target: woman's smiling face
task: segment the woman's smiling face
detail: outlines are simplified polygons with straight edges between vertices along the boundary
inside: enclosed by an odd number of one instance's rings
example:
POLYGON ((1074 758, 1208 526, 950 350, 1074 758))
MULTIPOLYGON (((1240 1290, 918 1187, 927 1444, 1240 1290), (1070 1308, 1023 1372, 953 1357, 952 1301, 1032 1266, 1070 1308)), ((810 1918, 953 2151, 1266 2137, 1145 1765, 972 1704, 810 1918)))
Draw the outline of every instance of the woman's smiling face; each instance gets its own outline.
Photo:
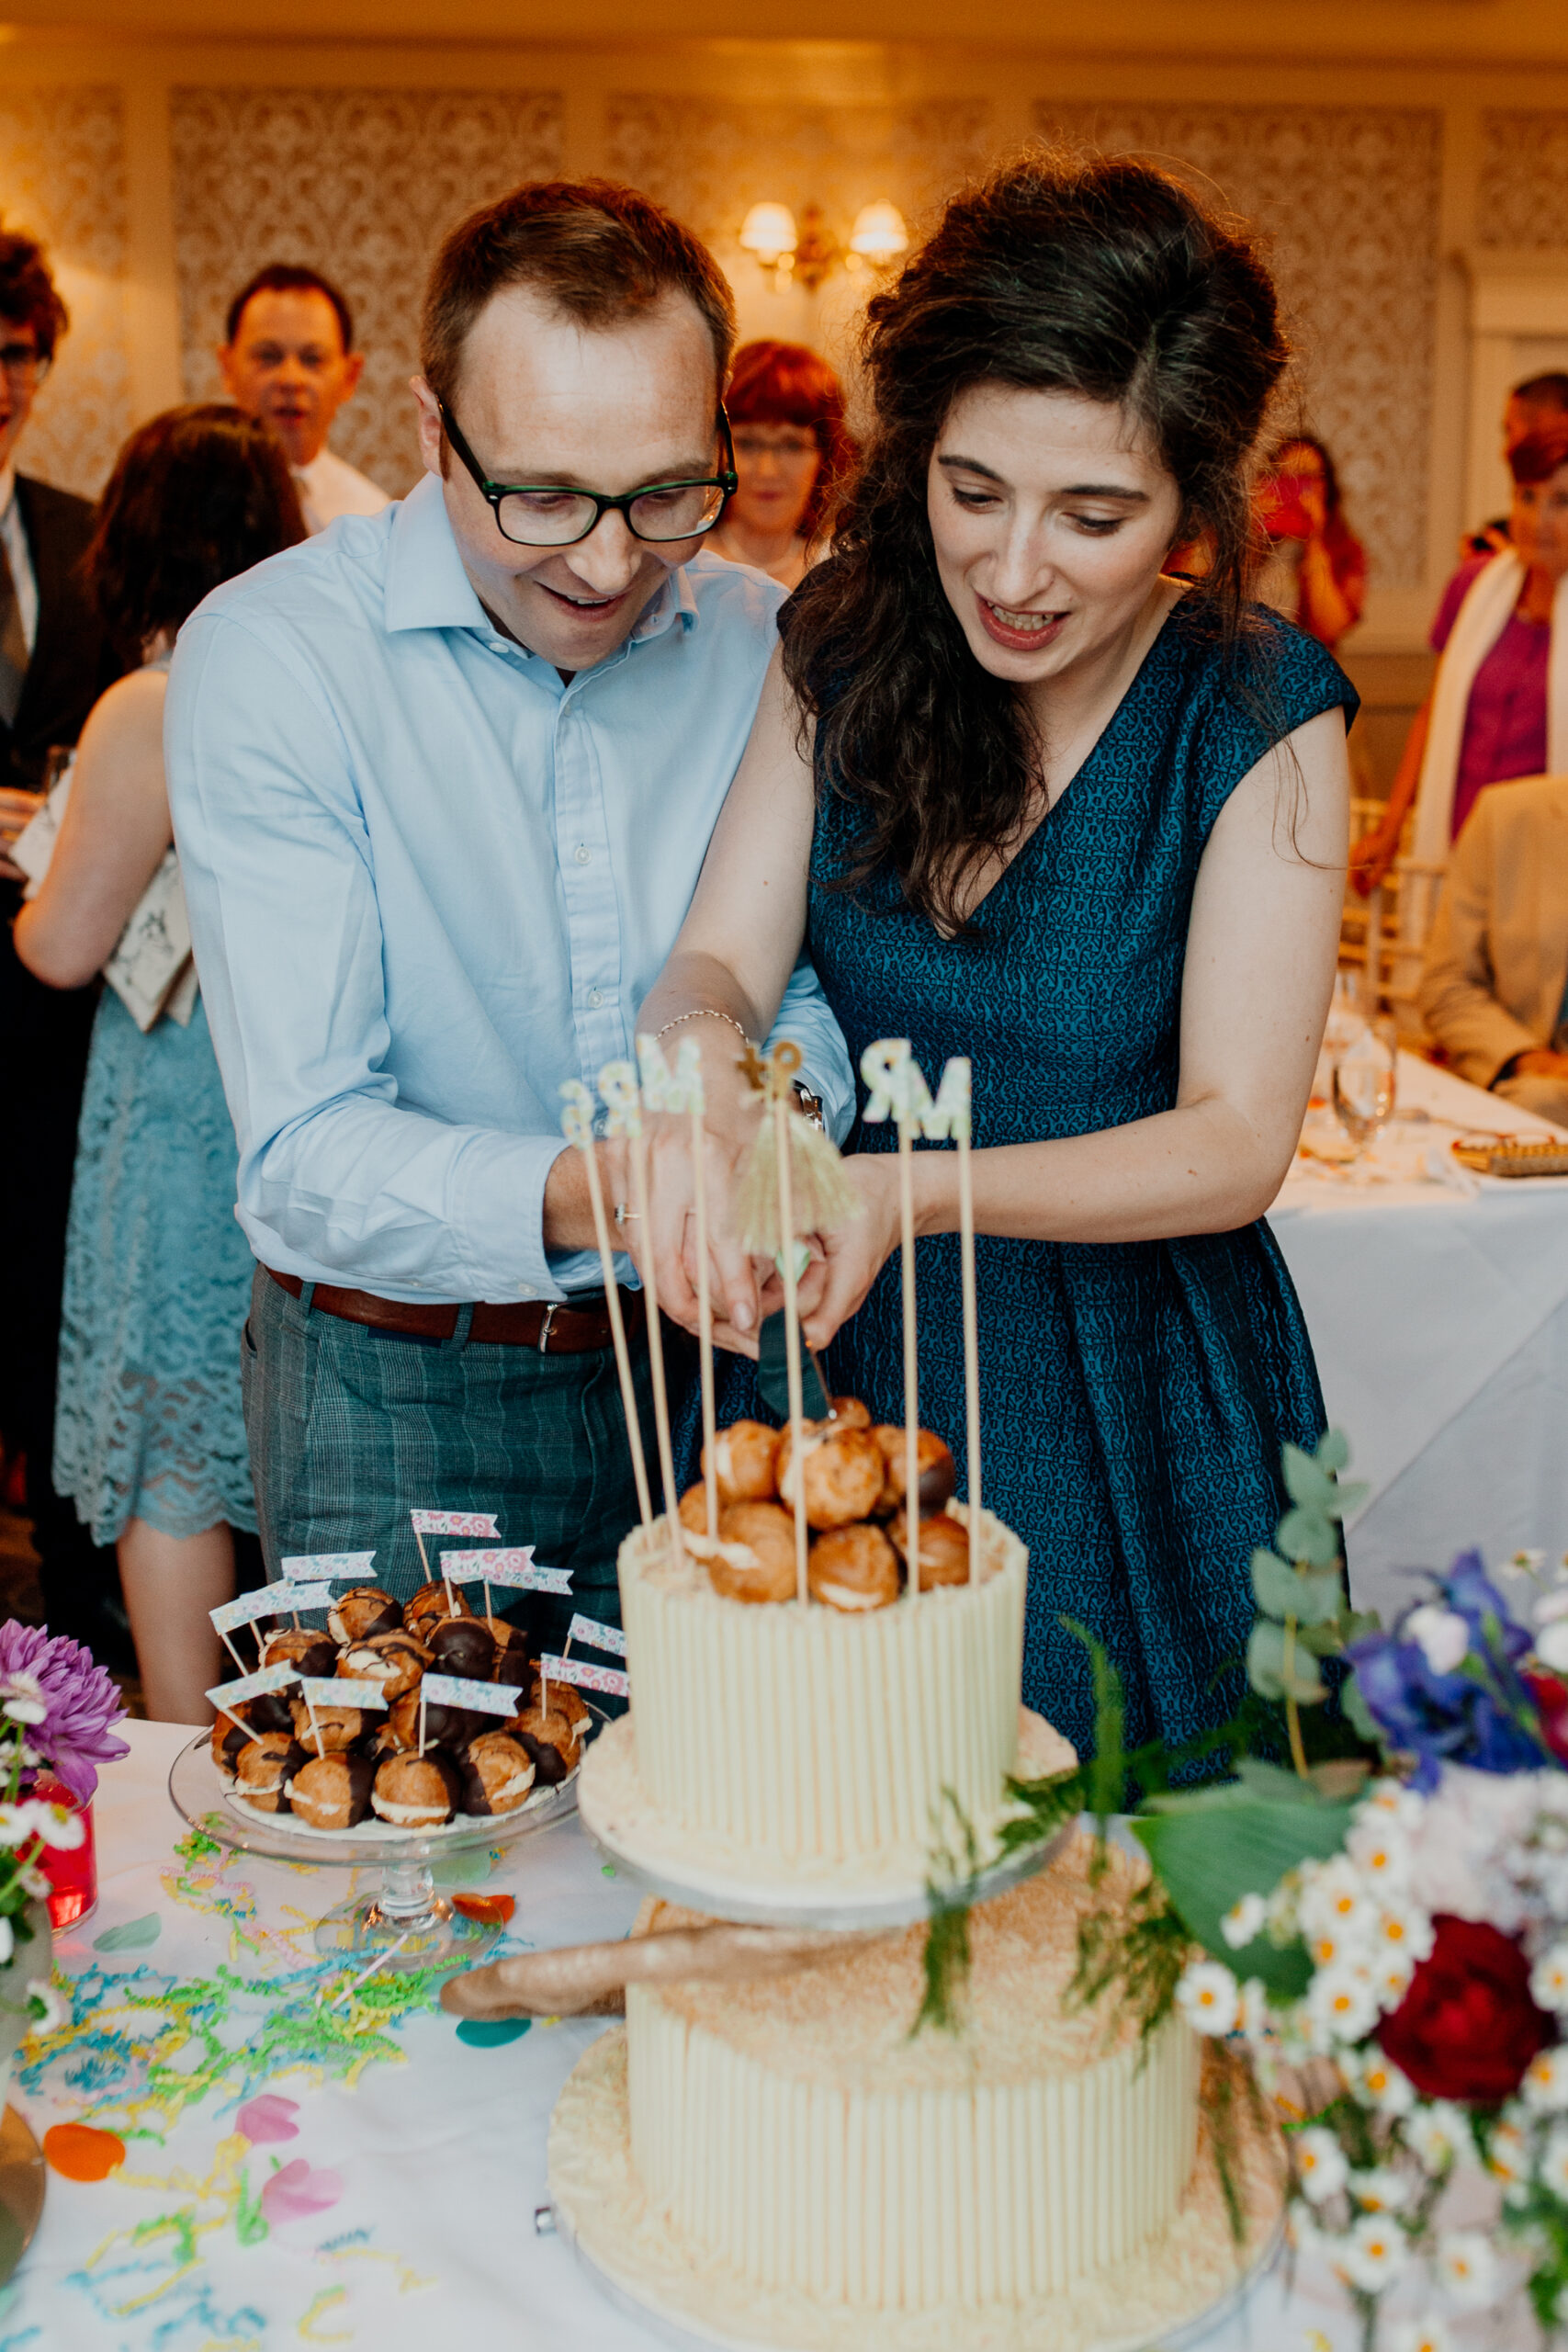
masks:
POLYGON ((1045 684, 1114 644, 1145 607, 1178 532, 1181 503, 1178 487, 1145 431, 1119 407, 1071 393, 1024 390, 988 379, 955 399, 934 445, 928 477, 928 511, 939 577, 976 660, 988 672, 1025 688, 1045 684))

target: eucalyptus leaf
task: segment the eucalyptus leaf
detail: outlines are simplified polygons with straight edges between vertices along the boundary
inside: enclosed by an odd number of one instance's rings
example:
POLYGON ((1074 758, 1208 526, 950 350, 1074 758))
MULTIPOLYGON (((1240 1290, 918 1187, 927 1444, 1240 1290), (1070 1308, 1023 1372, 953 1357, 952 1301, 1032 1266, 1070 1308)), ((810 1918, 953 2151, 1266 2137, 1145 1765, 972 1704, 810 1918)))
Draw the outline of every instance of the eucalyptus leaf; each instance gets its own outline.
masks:
POLYGON ((1315 1460, 1321 1468, 1341 1474, 1350 1461, 1350 1445, 1348 1438, 1342 1430, 1331 1428, 1321 1439, 1315 1452, 1315 1460))
POLYGON ((1382 1729, 1373 1716, 1365 1697, 1353 1675, 1346 1679, 1341 1693, 1341 1705, 1345 1717, 1358 1736, 1370 1743, 1381 1746, 1384 1737, 1382 1729))
POLYGON ((1345 1597, 1337 1557, 1332 1566, 1314 1568, 1304 1573, 1287 1566, 1271 1553, 1259 1550, 1253 1553, 1252 1568, 1254 1589, 1259 1606, 1267 1615, 1281 1621, 1292 1615, 1302 1625, 1323 1625, 1337 1621, 1345 1609, 1345 1597))
POLYGON ((1347 1644, 1360 1640, 1383 1629, 1380 1613, 1374 1611, 1359 1611, 1352 1609, 1344 1622, 1342 1630, 1347 1644))
POLYGON ((1345 1644, 1341 1624, 1337 1621, 1321 1624, 1298 1626, 1297 1644, 1317 1658, 1342 1656, 1345 1644))
POLYGON ((1352 1810, 1350 1804, 1310 1801, 1273 1802, 1255 1795, 1243 1783, 1225 1804, 1177 1809, 1167 1804, 1139 1815, 1132 1825, 1178 1914, 1198 1942, 1244 1978, 1256 1973, 1280 1997, 1295 1997, 1304 1987, 1305 1953, 1298 1947, 1280 1950, 1261 1937, 1241 1953, 1234 1952, 1224 1940, 1221 1921, 1244 1895, 1269 1894, 1285 1874, 1307 1859, 1326 1860, 1341 1849, 1352 1810))
POLYGON ((1317 1803, 1311 1786, 1293 1770, 1251 1757, 1240 1760, 1237 1767, 1238 1781, 1248 1799, 1292 1804, 1317 1803))
POLYGON ((1339 1533, 1333 1519, 1314 1506, 1300 1506, 1287 1512, 1280 1522, 1276 1539, 1282 1552, 1292 1561, 1303 1561, 1314 1567, 1325 1568, 1337 1563, 1339 1555, 1339 1533))
POLYGON ((1255 1624, 1248 1645, 1247 1671, 1252 1687, 1264 1698, 1274 1699, 1292 1697, 1300 1702, 1315 1704, 1326 1695, 1326 1688, 1309 1652, 1299 1643, 1295 1644, 1292 1687, 1287 1690, 1285 1675, 1286 1657, 1285 1628, 1264 1619, 1255 1624))
POLYGON ((1254 1549, 1251 1564, 1253 1587, 1258 1608, 1267 1615, 1280 1621, 1296 1613, 1296 1588, 1298 1581, 1295 1570, 1270 1550, 1254 1549))
POLYGON ((1337 1489, 1336 1515, 1342 1521, 1353 1514, 1366 1498, 1371 1490, 1369 1484, 1363 1481, 1339 1481, 1337 1489))
POLYGON ((1282 1476, 1292 1502, 1332 1517, 1337 1498, 1337 1488, 1330 1472, 1300 1448, 1286 1442, 1282 1449, 1282 1476))

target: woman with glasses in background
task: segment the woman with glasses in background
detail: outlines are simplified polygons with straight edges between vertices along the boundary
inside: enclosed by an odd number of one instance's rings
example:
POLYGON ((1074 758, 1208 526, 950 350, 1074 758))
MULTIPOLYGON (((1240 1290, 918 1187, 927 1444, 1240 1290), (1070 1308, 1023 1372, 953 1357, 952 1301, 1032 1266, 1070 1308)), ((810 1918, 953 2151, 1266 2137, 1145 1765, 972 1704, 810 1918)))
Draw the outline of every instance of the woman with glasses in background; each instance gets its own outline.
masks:
POLYGON ((791 590, 827 550, 832 506, 857 450, 845 421, 845 402, 839 379, 826 361, 805 345, 759 339, 738 351, 725 398, 733 434, 737 486, 707 546, 728 560, 750 564, 791 590))

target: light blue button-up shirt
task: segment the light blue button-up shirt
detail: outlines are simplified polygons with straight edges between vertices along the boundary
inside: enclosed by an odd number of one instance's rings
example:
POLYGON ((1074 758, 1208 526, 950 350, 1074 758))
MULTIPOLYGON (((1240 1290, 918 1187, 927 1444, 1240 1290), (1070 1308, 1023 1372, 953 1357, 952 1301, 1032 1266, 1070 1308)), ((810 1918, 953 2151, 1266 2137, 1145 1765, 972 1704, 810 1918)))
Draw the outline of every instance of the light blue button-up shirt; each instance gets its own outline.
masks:
MULTIPOLYGON (((561 1142, 559 1085, 632 1052, 636 1013, 672 946, 750 729, 773 641, 780 591, 759 574, 704 553, 670 576, 617 652, 570 680, 497 631, 463 570, 437 481, 426 477, 407 500, 375 517, 351 517, 215 593, 181 630, 168 695, 165 743, 170 797, 200 981, 239 1145, 238 1216, 257 1259, 278 1271, 407 1299, 489 1300, 560 1296, 601 1281, 597 1257, 545 1252, 541 1200, 561 1142)), ((794 978, 774 1033, 796 1039, 835 1133, 848 1128, 854 1091, 842 1039, 807 964, 794 978)))

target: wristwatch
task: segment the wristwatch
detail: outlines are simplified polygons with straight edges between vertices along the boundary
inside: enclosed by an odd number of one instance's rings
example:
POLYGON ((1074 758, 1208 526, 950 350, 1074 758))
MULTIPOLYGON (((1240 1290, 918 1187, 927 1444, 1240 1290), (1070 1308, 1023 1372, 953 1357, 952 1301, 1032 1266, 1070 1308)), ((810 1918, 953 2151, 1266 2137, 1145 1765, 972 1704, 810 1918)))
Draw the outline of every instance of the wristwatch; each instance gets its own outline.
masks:
POLYGON ((825 1134, 826 1128, 821 1098, 810 1092, 799 1079, 793 1081, 793 1090, 799 1113, 809 1125, 825 1134))

